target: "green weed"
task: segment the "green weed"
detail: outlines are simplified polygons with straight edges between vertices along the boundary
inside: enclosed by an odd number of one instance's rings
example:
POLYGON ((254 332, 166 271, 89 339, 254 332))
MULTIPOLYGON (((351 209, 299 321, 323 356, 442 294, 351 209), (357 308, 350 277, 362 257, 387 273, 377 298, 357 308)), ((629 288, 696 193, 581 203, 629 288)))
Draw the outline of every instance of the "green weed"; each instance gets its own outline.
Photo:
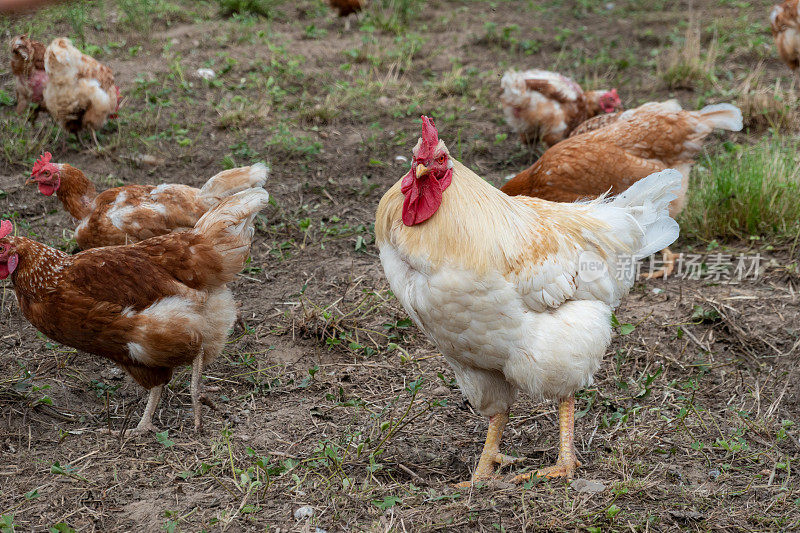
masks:
POLYGON ((680 219, 682 230, 703 240, 710 240, 714 238, 746 238, 752 236, 795 237, 800 229, 800 204, 796 201, 800 193, 800 170, 796 162, 799 141, 776 136, 766 139, 751 147, 731 146, 728 151, 706 157, 695 169, 690 189, 691 193, 689 202, 680 219))

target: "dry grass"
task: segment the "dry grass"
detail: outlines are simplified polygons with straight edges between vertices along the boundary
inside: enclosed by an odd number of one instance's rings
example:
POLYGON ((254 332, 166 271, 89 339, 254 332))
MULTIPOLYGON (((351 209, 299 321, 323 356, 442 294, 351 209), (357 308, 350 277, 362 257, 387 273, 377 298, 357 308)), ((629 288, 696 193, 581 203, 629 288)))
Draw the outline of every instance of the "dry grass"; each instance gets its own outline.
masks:
POLYGON ((660 66, 660 76, 671 89, 687 89, 691 90, 700 89, 712 85, 716 79, 716 66, 718 54, 718 48, 716 34, 711 40, 704 52, 701 38, 702 34, 699 21, 695 18, 691 18, 686 30, 683 41, 675 42, 666 55, 660 66))
POLYGON ((797 87, 792 83, 787 87, 781 84, 781 79, 776 80, 773 85, 768 84, 763 64, 759 64, 742 82, 737 91, 739 95, 737 103, 743 114, 745 127, 754 132, 762 132, 768 130, 787 132, 796 132, 800 126, 800 96, 797 87))

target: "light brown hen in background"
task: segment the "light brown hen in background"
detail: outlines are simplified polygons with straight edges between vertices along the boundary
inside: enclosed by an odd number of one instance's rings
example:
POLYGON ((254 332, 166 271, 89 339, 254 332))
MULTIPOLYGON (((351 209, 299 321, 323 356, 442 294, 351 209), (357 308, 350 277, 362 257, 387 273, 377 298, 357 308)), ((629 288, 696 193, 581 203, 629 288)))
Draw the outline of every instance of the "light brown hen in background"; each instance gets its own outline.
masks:
POLYGON ((610 113, 622 108, 616 89, 584 92, 582 88, 570 78, 557 73, 535 69, 522 72, 508 70, 501 79, 502 94, 501 101, 506 120, 513 130, 519 134, 522 141, 529 144, 541 141, 550 146, 567 137, 571 131, 584 121, 601 113, 610 113))
POLYGON ((119 108, 119 89, 115 86, 113 73, 110 68, 91 57, 82 53, 67 38, 57 38, 52 41, 45 51, 45 69, 49 79, 43 95, 47 109, 59 125, 70 133, 76 133, 89 128, 98 147, 96 133, 119 108))
MULTIPOLYGON (((691 168, 705 138, 716 128, 738 132, 742 127, 742 115, 738 108, 727 103, 708 106, 698 111, 684 111, 675 99, 665 102, 652 102, 622 113, 613 123, 584 134, 569 138, 548 149, 539 160, 503 185, 502 190, 511 196, 522 195, 563 202, 594 198, 606 193, 619 194, 641 179, 655 172, 673 167, 682 173, 681 187, 676 198, 670 205, 670 216, 676 218, 684 206, 691 168)), ((671 272, 674 258, 668 250, 667 269, 652 276, 657 277, 671 272)))

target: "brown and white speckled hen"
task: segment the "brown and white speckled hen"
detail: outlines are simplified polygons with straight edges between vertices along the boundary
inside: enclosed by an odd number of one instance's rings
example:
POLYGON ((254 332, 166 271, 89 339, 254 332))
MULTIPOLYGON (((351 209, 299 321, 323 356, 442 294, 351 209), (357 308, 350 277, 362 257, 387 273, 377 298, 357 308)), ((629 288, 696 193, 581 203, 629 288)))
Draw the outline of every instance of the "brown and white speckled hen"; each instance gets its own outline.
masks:
POLYGON ((566 138, 573 129, 586 120, 602 113, 611 113, 621 108, 621 102, 616 90, 584 91, 574 80, 554 72, 535 69, 522 72, 508 70, 501 79, 502 94, 501 101, 506 120, 513 130, 519 134, 523 142, 530 143, 541 141, 550 146, 566 138))
POLYGON ((112 118, 119 109, 120 99, 119 89, 114 83, 114 77, 110 68, 75 48, 69 39, 57 38, 52 41, 45 51, 45 69, 48 76, 48 81, 43 94, 46 107, 57 123, 70 133, 76 133, 89 128, 97 145, 96 131, 104 125, 107 119, 112 118))
POLYGON ((51 163, 51 154, 47 151, 34 165, 29 182, 36 183, 40 192, 48 196, 55 193, 65 208, 79 224, 75 231, 75 239, 80 248, 84 250, 97 247, 132 243, 178 230, 192 228, 200 217, 224 198, 250 188, 263 186, 267 179, 268 169, 264 163, 223 171, 212 177, 200 189, 180 184, 141 185, 135 184, 108 189, 98 194, 94 186, 80 170, 68 164, 51 163))

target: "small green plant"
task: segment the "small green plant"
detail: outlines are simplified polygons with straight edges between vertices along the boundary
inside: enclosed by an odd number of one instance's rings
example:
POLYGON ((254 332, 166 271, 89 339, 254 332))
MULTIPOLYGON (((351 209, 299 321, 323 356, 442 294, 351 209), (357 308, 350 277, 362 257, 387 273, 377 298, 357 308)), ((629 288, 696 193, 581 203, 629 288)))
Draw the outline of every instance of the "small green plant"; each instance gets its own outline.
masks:
POLYGON ((16 530, 17 524, 14 523, 14 514, 5 514, 0 517, 0 533, 14 533, 16 530))
POLYGON ((309 138, 311 137, 300 135, 294 135, 285 124, 281 123, 273 129, 273 135, 266 141, 266 147, 277 151, 279 156, 283 156, 287 158, 299 156, 310 156, 319 153, 322 148, 322 144, 309 138))
POLYGON ((400 34, 406 33, 409 29, 408 25, 421 10, 425 3, 423 0, 373 0, 367 10, 365 19, 364 26, 376 26, 381 29, 395 33, 400 34))
POLYGON ((283 0, 217 0, 220 6, 220 9, 223 15, 230 16, 235 14, 242 15, 259 15, 267 18, 271 18, 275 16, 275 8, 279 5, 283 3, 283 0))

